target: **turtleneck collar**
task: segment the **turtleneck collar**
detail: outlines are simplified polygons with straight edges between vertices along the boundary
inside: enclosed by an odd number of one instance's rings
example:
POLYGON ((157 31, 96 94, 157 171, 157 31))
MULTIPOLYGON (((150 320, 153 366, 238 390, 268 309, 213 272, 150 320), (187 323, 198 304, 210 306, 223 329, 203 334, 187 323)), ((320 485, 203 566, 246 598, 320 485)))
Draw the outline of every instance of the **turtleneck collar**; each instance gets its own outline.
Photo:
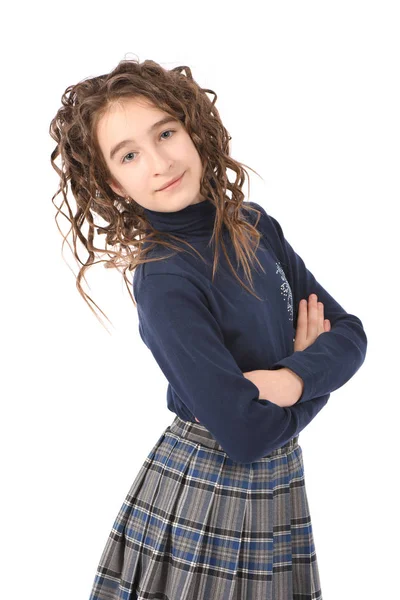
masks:
POLYGON ((199 203, 189 205, 181 210, 172 212, 166 212, 156 211, 144 208, 144 215, 155 229, 162 232, 170 233, 186 240, 205 238, 210 238, 213 231, 216 209, 208 197, 199 203))

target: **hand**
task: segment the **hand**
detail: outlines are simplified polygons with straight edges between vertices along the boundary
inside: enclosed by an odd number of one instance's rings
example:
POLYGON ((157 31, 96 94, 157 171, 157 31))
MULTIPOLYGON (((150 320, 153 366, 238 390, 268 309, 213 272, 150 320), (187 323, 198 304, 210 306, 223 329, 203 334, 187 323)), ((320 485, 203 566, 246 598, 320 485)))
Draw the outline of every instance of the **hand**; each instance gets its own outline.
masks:
POLYGON ((256 370, 248 372, 243 372, 243 376, 254 384, 259 390, 259 398, 267 400, 281 407, 289 407, 294 405, 302 395, 303 383, 300 377, 290 370, 286 368, 271 370, 256 370))
POLYGON ((313 343, 320 334, 331 330, 331 325, 329 319, 324 319, 324 307, 322 302, 317 302, 317 295, 312 293, 309 297, 309 303, 307 306, 307 300, 300 301, 298 316, 296 334, 294 345, 294 351, 302 351, 313 343))

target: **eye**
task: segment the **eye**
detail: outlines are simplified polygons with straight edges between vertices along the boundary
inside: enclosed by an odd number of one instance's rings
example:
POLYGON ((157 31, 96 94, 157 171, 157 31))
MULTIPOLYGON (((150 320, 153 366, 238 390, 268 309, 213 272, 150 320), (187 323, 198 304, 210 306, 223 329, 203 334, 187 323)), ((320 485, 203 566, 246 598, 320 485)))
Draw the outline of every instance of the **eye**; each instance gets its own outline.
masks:
MULTIPOLYGON (((173 133, 176 131, 174 130, 168 130, 164 131, 161 135, 164 135, 164 133, 173 133)), ((170 139, 168 138, 162 138, 165 139, 170 139)))
POLYGON ((137 154, 135 152, 131 152, 129 153, 123 158, 121 162, 124 163, 129 162, 133 162, 128 160, 127 162, 125 159, 127 159, 125 158, 133 154, 137 154))
MULTIPOLYGON (((134 162, 131 160, 127 160, 129 161, 124 160, 127 159, 125 158, 133 154, 138 154, 135 152, 131 152, 124 156, 121 162, 126 164, 127 163, 134 162)), ((165 134, 168 133, 173 133, 177 130, 166 130, 160 134, 160 137, 165 134)), ((166 138, 163 138, 164 140, 169 139, 173 136, 170 136, 166 138)))

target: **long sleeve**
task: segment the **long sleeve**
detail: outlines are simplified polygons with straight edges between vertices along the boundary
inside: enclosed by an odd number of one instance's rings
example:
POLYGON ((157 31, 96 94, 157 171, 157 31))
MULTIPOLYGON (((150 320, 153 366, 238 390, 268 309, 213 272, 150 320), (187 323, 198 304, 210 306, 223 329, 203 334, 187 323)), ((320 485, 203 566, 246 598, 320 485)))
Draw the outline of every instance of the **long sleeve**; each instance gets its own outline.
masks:
POLYGON ((212 434, 232 460, 241 463, 253 462, 269 454, 302 431, 326 404, 328 398, 319 398, 286 408, 282 408, 266 399, 259 399, 259 389, 244 376, 238 365, 225 345, 221 328, 209 308, 207 293, 194 277, 163 272, 147 274, 141 281, 136 291, 140 336, 151 352, 169 383, 186 406, 212 434))
POLYGON ((296 329, 300 299, 307 299, 311 293, 315 293, 324 306, 324 317, 331 321, 331 331, 320 334, 312 345, 304 350, 295 352, 278 361, 270 368, 274 369, 288 367, 303 379, 304 387, 302 395, 295 405, 330 393, 344 385, 357 371, 366 359, 367 339, 361 320, 353 314, 349 314, 318 282, 314 276, 307 268, 303 260, 295 251, 285 238, 281 225, 258 204, 251 201, 250 205, 261 211, 259 229, 275 251, 276 255, 282 258, 281 264, 293 293, 294 329, 296 329))

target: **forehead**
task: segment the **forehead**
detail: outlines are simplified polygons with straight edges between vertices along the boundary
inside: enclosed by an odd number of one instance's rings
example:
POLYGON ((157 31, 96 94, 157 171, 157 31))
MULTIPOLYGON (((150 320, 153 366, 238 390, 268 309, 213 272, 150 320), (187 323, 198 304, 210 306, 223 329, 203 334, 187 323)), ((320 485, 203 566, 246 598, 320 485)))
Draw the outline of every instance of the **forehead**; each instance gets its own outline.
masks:
POLYGON ((98 128, 99 134, 108 136, 115 127, 126 127, 128 124, 140 129, 142 125, 145 128, 147 124, 153 122, 155 119, 162 118, 168 114, 146 99, 138 98, 129 98, 112 102, 98 123, 98 128))
POLYGON ((116 113, 120 112, 128 114, 131 113, 142 113, 159 111, 160 112, 164 112, 154 104, 148 99, 144 97, 129 97, 125 98, 121 98, 110 103, 108 113, 116 113))

